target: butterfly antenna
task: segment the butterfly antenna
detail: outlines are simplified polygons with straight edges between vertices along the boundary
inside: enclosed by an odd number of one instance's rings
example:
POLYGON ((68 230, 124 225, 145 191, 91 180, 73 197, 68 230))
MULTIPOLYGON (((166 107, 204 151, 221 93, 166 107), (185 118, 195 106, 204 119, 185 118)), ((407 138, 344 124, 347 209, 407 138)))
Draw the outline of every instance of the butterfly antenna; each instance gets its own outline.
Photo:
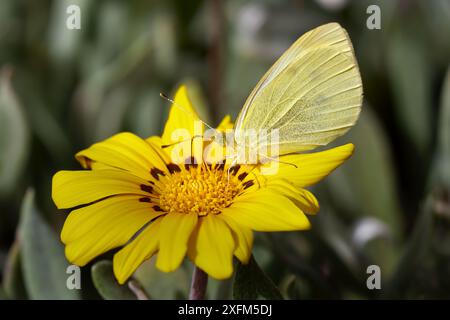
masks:
POLYGON ((178 141, 173 143, 162 145, 160 146, 164 149, 165 148, 167 148, 184 142, 191 141, 191 144, 194 138, 202 138, 204 137, 200 135, 196 135, 191 138, 178 141))
POLYGON ((268 156, 261 154, 258 153, 258 155, 270 160, 270 161, 274 161, 279 163, 288 165, 292 166, 297 169, 299 167, 296 164, 288 162, 282 161, 277 158, 268 156))
POLYGON ((260 165, 258 164, 254 164, 252 168, 252 169, 248 172, 254 176, 256 181, 257 181, 258 185, 258 189, 262 188, 261 187, 261 185, 259 181, 258 176, 252 171, 260 165))
MULTIPOLYGON (((196 116, 193 113, 173 100, 163 93, 160 93, 160 97, 167 101, 171 102, 172 104, 176 106, 182 110, 186 113, 192 116, 196 116)), ((210 128, 208 129, 217 130, 205 122, 200 119, 197 120, 201 121, 206 127, 210 128)))

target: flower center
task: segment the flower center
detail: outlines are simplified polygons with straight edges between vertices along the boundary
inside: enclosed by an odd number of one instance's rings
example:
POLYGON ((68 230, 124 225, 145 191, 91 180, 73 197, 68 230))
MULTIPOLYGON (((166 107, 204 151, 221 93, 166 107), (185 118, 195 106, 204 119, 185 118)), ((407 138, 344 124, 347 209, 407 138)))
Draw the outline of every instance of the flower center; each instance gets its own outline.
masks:
POLYGON ((228 177, 227 170, 215 169, 201 165, 203 166, 191 166, 184 170, 173 173, 165 177, 164 186, 161 191, 159 204, 162 209, 167 212, 190 213, 195 213, 201 216, 209 214, 219 214, 221 210, 230 205, 235 197, 244 189, 239 180, 232 174, 228 177))

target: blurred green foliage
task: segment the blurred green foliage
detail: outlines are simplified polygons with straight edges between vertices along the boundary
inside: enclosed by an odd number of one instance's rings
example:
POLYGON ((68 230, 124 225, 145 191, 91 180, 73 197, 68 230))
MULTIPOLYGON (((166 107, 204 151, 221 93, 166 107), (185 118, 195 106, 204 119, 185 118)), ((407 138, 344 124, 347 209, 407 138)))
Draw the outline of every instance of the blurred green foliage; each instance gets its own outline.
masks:
MULTIPOLYGON (((361 117, 356 127, 335 143, 354 142, 357 152, 347 163, 314 189, 321 204, 321 212, 314 218, 311 232, 257 234, 254 255, 261 268, 280 289, 283 296, 290 299, 343 298, 349 299, 384 298, 450 298, 450 3, 445 0, 424 1, 274 0, 185 1, 51 0, 5 0, 0 2, 0 271, 1 275, 0 298, 15 299, 134 298, 135 290, 113 283, 110 262, 95 261, 82 269, 82 291, 67 291, 63 248, 57 237, 66 214, 57 211, 51 200, 51 177, 59 169, 79 169, 73 157, 75 152, 120 131, 129 130, 143 137, 161 133, 169 104, 158 97, 160 92, 171 94, 178 84, 187 81, 200 112, 207 121, 216 122, 227 113, 236 116, 251 89, 275 60, 300 34, 323 23, 337 21, 347 29, 353 42, 363 78, 365 101, 361 117), (69 4, 79 4, 82 15, 82 30, 68 30, 65 25, 66 9, 69 4), (368 290, 366 267, 372 264, 380 265, 382 273, 382 290, 368 290), (381 30, 368 30, 366 9, 372 3, 381 7, 381 30)), ((192 267, 188 262, 173 274, 161 274, 149 260, 134 275, 139 287, 150 298, 186 298, 192 267)), ((233 287, 231 281, 209 281, 208 298, 231 298, 233 287)), ((271 286, 270 281, 258 289, 236 287, 234 297, 265 296, 259 291, 271 286)), ((240 267, 238 277, 249 271, 240 267)))

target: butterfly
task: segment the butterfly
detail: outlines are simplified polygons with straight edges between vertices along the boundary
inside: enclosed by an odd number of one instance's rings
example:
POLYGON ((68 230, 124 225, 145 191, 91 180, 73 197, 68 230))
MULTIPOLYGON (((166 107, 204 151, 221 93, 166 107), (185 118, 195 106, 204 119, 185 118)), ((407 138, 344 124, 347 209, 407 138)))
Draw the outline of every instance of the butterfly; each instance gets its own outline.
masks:
POLYGON ((226 154, 231 163, 230 168, 237 164, 249 164, 247 156, 249 152, 258 157, 257 164, 279 159, 278 156, 302 152, 326 145, 345 133, 356 123, 361 109, 363 93, 361 77, 350 38, 345 30, 337 23, 330 23, 318 27, 304 34, 290 46, 260 80, 247 99, 237 118, 233 130, 233 151, 226 154), (256 139, 249 139, 249 132, 255 137, 253 133, 259 134, 256 139))
POLYGON ((357 121, 361 109, 363 92, 361 77, 359 71, 352 44, 346 31, 337 23, 330 23, 318 27, 302 35, 276 62, 261 79, 251 93, 239 114, 234 126, 235 136, 235 144, 255 149, 257 154, 262 154, 266 150, 276 146, 279 156, 309 150, 326 145, 348 131, 357 121), (278 131, 278 138, 275 142, 260 140, 255 145, 250 145, 246 142, 244 133, 252 130, 256 131, 270 132, 274 130, 278 131))

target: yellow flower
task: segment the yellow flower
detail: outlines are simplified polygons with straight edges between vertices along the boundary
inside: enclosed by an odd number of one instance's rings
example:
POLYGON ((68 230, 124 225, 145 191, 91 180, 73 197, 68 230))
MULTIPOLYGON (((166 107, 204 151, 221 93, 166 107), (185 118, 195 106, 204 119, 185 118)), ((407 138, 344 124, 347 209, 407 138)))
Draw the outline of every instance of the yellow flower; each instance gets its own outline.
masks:
MULTIPOLYGON (((162 147, 172 143, 171 135, 175 129, 183 128, 196 135, 194 124, 198 117, 188 98, 185 87, 181 87, 176 94, 175 103, 183 107, 172 106, 162 137, 151 137, 145 140, 130 133, 121 133, 79 152, 76 158, 86 170, 74 171, 60 171, 53 177, 52 198, 59 209, 72 209, 64 224, 61 234, 67 259, 72 263, 83 266, 96 257, 114 248, 122 247, 114 256, 113 262, 115 277, 123 284, 144 261, 157 254, 156 267, 167 273, 178 268, 186 255, 197 266, 216 279, 224 279, 230 277, 233 271, 233 255, 244 264, 250 260, 253 240, 253 231, 283 231, 304 230, 311 227, 305 214, 315 214, 319 209, 317 199, 304 188, 318 182, 347 159, 352 154, 354 147, 350 144, 317 153, 282 156, 277 174, 264 176, 252 165, 238 165, 230 168, 229 164, 209 163, 187 164, 173 163, 171 154, 176 146, 162 147)), ((195 159, 207 144, 203 139, 193 139, 192 148, 195 159)), ((219 126, 219 131, 233 126, 227 116, 219 126)))

